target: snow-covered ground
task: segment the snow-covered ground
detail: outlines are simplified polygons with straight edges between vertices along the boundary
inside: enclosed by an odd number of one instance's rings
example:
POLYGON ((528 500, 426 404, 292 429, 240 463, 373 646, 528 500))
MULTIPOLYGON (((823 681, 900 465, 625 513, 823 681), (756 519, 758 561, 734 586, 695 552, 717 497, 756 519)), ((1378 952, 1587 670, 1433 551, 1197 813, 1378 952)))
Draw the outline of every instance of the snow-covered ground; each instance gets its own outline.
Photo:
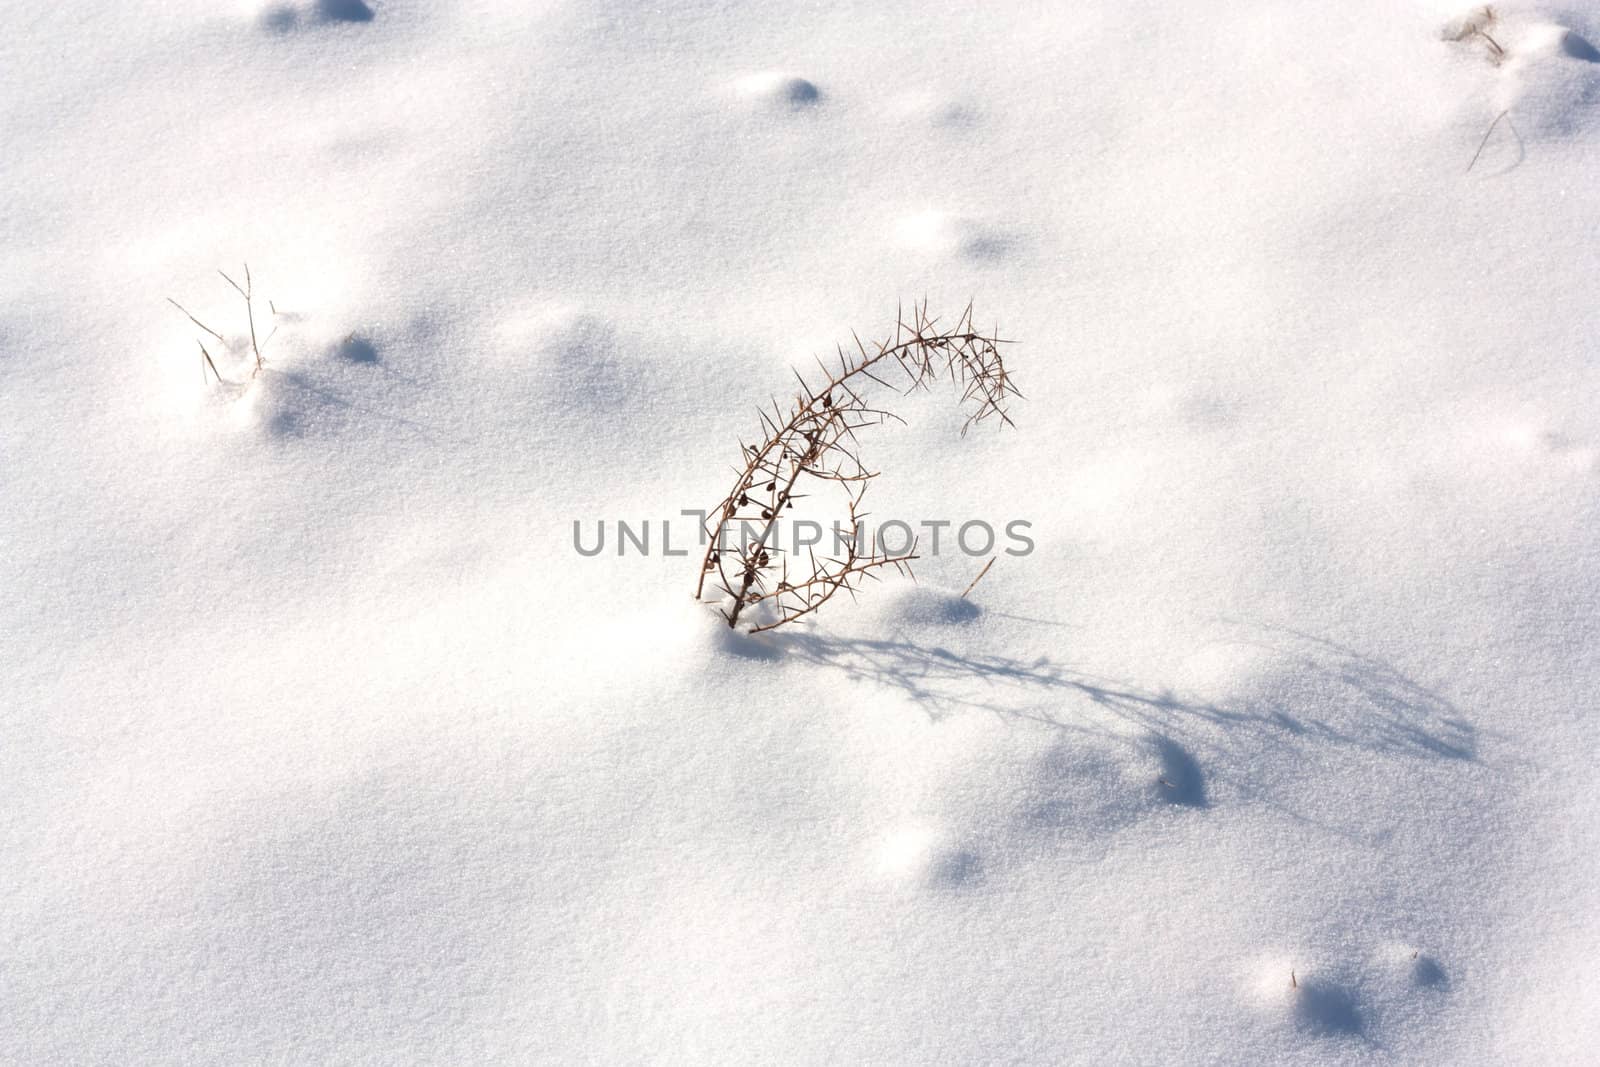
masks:
POLYGON ((541 2, 227 4, 132 0, 17 8, 0 42, 0 1053, 4 1063, 1593 1063, 1600 1043, 1600 790, 1596 786, 1600 484, 1600 4, 1473 6, 1412 0, 1293 3, 541 2), (762 400, 792 393, 791 365, 892 328, 897 304, 922 299, 1010 336, 1017 429, 961 435, 951 396, 917 396, 866 443, 879 517, 1031 522, 1032 554, 1001 557, 962 609, 958 596, 984 561, 949 551, 768 638, 733 639, 692 593, 697 562, 660 553, 660 521, 718 501, 762 400), (572 525, 652 521, 652 554, 580 556, 572 525), (248 261, 267 364, 253 377, 240 283, 248 261))

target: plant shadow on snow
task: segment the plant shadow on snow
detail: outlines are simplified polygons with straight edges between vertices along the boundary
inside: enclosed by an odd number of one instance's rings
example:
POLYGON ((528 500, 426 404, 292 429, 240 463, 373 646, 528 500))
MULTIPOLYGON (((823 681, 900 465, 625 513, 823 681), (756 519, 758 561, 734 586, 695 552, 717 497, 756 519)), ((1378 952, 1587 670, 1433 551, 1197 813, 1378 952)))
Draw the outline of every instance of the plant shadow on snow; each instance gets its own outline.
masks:
POLYGON ((1446 990, 1450 987, 1449 979, 1441 964, 1430 956, 1419 956, 1412 963, 1412 979, 1417 986, 1446 990))
POLYGON ((257 24, 270 34, 284 35, 296 30, 301 24, 303 13, 311 22, 324 24, 347 23, 365 23, 375 20, 375 10, 362 0, 315 0, 304 12, 297 6, 290 4, 274 4, 263 9, 257 17, 257 24))
POLYGON ((1274 651, 1292 654, 1299 669, 1339 686, 1349 706, 1362 712, 1343 723, 1289 710, 1270 698, 1218 703, 1085 673, 1042 656, 1028 661, 1007 656, 962 652, 903 636, 884 639, 837 637, 811 631, 784 635, 779 646, 788 655, 839 671, 852 679, 869 680, 901 690, 935 718, 959 710, 980 710, 1068 729, 1082 728, 1028 698, 1048 692, 1075 694, 1160 736, 1158 753, 1166 776, 1184 803, 1204 805, 1204 789, 1197 762, 1168 732, 1187 721, 1356 745, 1380 751, 1464 760, 1476 758, 1475 730, 1451 703, 1400 674, 1392 666, 1329 641, 1298 634, 1291 641, 1270 646, 1274 651), (984 683, 981 691, 973 692, 973 682, 984 683))
POLYGON ((1162 772, 1159 781, 1168 802, 1180 806, 1203 808, 1207 806, 1204 778, 1197 759, 1186 749, 1168 737, 1159 737, 1155 742, 1156 753, 1159 759, 1162 772))
POLYGON ((347 362, 361 364, 374 364, 379 362, 379 353, 376 343, 370 338, 360 334, 354 333, 348 335, 335 346, 334 352, 337 357, 347 362))
POLYGON ((1329 1036, 1346 1035, 1360 1035, 1364 1028, 1364 1022, 1354 998, 1349 991, 1338 985, 1321 981, 1312 980, 1301 983, 1295 1005, 1295 1017, 1298 1025, 1315 1034, 1329 1036))
POLYGON ((983 864, 981 856, 973 850, 960 849, 939 857, 929 872, 929 881, 942 888, 954 890, 979 883, 983 878, 983 864))
POLYGON ((318 20, 334 22, 368 22, 373 20, 375 16, 373 9, 361 0, 317 0, 315 11, 318 20))
MULTIPOLYGON (((322 376, 304 370, 267 367, 255 385, 258 395, 255 400, 261 425, 274 438, 289 438, 305 436, 314 432, 336 430, 354 421, 371 419, 386 423, 430 441, 437 439, 431 430, 415 420, 358 402, 343 394, 356 391, 339 381, 328 381, 322 376)), ((361 342, 365 347, 347 355, 342 346, 336 355, 351 364, 376 363, 377 352, 370 342, 361 342)))
MULTIPOLYGON (((1477 759, 1477 731, 1448 700, 1408 679, 1389 664, 1330 641, 1292 631, 1268 630, 1258 642, 1276 664, 1264 687, 1212 700, 1091 674, 1045 657, 1030 659, 955 650, 928 640, 928 627, 912 627, 888 638, 841 637, 814 631, 785 634, 773 643, 779 654, 900 691, 933 718, 974 711, 1043 724, 1057 730, 1142 746, 1153 779, 1153 801, 1177 809, 1205 810, 1212 803, 1202 753, 1218 756, 1222 767, 1238 763, 1228 753, 1266 746, 1341 746, 1385 756, 1471 762, 1477 759), (1082 699, 1126 724, 1118 727, 1078 713, 1064 697, 1082 699)), ((1233 782, 1259 800, 1269 799, 1254 782, 1233 782)))
POLYGON ((1600 63, 1600 53, 1590 41, 1575 32, 1569 31, 1563 34, 1561 41, 1561 48, 1564 54, 1571 58, 1590 63, 1600 63))

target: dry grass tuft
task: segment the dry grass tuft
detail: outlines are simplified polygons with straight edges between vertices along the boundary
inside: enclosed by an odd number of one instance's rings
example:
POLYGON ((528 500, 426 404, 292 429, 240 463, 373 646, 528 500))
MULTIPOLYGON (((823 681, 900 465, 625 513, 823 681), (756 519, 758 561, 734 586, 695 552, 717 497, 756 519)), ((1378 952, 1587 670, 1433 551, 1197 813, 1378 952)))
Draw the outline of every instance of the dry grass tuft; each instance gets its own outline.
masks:
POLYGON ((1498 65, 1506 59, 1507 53, 1490 31, 1498 25, 1498 15, 1493 6, 1485 5, 1475 9, 1459 20, 1448 25, 1443 32, 1444 40, 1456 43, 1482 42, 1491 64, 1498 65))
MULTIPOLYGON (((250 348, 253 359, 252 377, 257 376, 266 365, 262 350, 271 339, 270 333, 265 341, 258 342, 253 303, 253 284, 249 267, 247 262, 243 271, 245 282, 242 286, 225 272, 219 270, 218 274, 235 290, 244 302, 250 348)), ((200 320, 175 300, 169 297, 166 301, 182 313, 197 327, 227 349, 231 347, 226 338, 200 320)), ((201 369, 204 382, 207 368, 219 383, 224 380, 220 374, 212 357, 204 342, 197 340, 202 357, 201 369)), ((273 315, 277 314, 276 308, 269 302, 273 315)))

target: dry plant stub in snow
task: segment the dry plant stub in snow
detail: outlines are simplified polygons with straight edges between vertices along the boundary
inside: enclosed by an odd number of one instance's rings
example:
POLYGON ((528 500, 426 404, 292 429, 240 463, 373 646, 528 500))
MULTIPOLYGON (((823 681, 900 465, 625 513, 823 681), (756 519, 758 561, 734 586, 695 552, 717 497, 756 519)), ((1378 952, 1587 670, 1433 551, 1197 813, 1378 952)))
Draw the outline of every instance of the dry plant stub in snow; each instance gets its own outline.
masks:
MULTIPOLYGON (((218 274, 237 293, 244 303, 250 353, 253 363, 251 378, 257 376, 265 366, 265 359, 261 350, 271 339, 271 334, 263 341, 258 341, 255 321, 253 299, 253 285, 249 265, 245 262, 243 273, 245 281, 242 285, 224 271, 218 270, 218 274)), ((168 296, 167 302, 183 314, 197 327, 216 340, 227 351, 233 347, 223 335, 203 322, 177 301, 168 296)), ((197 340, 202 357, 201 370, 203 381, 207 368, 219 384, 224 381, 205 342, 197 340)))
POLYGON ((1471 11, 1464 17, 1446 26, 1442 35, 1445 40, 1457 43, 1481 42, 1485 48, 1491 63, 1497 66, 1506 59, 1506 50, 1491 32, 1497 27, 1498 16, 1493 6, 1485 5, 1471 11))
POLYGON ((856 336, 854 352, 840 346, 836 366, 817 361, 822 380, 812 384, 796 370, 800 388, 787 415, 774 399, 770 412, 761 410, 764 438, 755 445, 742 443, 738 480, 707 520, 708 547, 703 558, 695 597, 703 598, 708 578, 724 597, 723 618, 734 628, 745 610, 760 606, 768 609, 750 632, 774 629, 813 613, 840 591, 853 595, 860 582, 887 567, 909 575, 916 542, 900 553, 888 553, 865 537, 860 506, 868 483, 879 474, 862 464, 857 432, 900 417, 866 397, 873 386, 909 394, 945 377, 962 389, 960 400, 967 415, 961 433, 985 419, 1012 426, 1006 407, 1008 399, 1021 396, 1009 378, 999 349, 1009 341, 976 330, 970 303, 953 325, 943 328, 924 303, 898 315, 894 335, 869 347, 856 336), (843 492, 844 524, 836 524, 831 553, 820 557, 809 547, 805 558, 791 561, 772 537, 781 519, 812 486, 843 492))

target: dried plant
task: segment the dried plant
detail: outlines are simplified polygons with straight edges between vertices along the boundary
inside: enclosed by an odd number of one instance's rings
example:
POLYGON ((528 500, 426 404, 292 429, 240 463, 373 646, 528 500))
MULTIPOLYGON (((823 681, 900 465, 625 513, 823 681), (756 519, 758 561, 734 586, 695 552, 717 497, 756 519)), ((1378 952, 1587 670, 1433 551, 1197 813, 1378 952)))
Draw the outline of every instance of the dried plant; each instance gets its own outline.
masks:
POLYGON ((1445 40, 1457 43, 1479 40, 1483 42, 1491 63, 1497 65, 1504 61, 1507 54, 1505 48, 1488 32, 1498 23, 1498 14, 1492 6, 1486 5, 1475 9, 1462 19, 1447 26, 1442 34, 1445 40))
POLYGON ((973 580, 966 588, 961 595, 961 599, 966 600, 972 591, 988 572, 999 557, 994 555, 984 566, 973 580))
MULTIPOLYGON (((271 333, 265 341, 258 343, 253 304, 253 283, 247 262, 244 266, 244 286, 219 269, 218 274, 235 290, 244 302, 250 346, 254 361, 252 377, 257 376, 264 367, 265 362, 262 349, 271 339, 271 333)), ((182 313, 196 326, 226 348, 230 347, 229 342, 220 333, 208 326, 169 296, 166 301, 182 313)), ((202 380, 205 381, 205 371, 208 367, 219 383, 223 380, 210 353, 203 342, 197 340, 202 357, 202 380)), ((272 307, 273 315, 277 314, 276 308, 272 307)))
POLYGON ((1520 163, 1523 150, 1523 141, 1520 133, 1509 116, 1509 109, 1502 111, 1491 121, 1470 161, 1465 173, 1470 173, 1482 155, 1489 142, 1490 138, 1503 119, 1517 140, 1520 163))
POLYGON ((917 547, 914 540, 903 553, 889 554, 865 535, 860 507, 867 485, 878 474, 862 464, 857 432, 889 421, 904 422, 890 410, 870 404, 865 394, 872 384, 894 391, 886 376, 901 378, 901 391, 908 394, 946 377, 962 389, 961 402, 967 415, 961 434, 985 419, 1011 426, 1005 403, 1020 394, 1010 380, 999 350, 1008 341, 976 330, 970 304, 950 328, 941 328, 924 303, 898 313, 894 336, 869 346, 853 335, 854 351, 839 347, 836 367, 817 361, 822 377, 813 384, 795 370, 800 389, 786 414, 775 399, 771 408, 760 412, 764 435, 758 445, 741 444, 741 463, 734 487, 706 519, 707 544, 695 597, 702 597, 709 578, 730 602, 721 614, 733 628, 747 609, 763 604, 771 609, 770 618, 751 628, 751 633, 774 629, 812 613, 841 591, 853 596, 863 579, 875 579, 884 567, 908 574, 917 547), (843 491, 847 524, 835 529, 834 554, 819 558, 813 550, 795 567, 772 539, 781 515, 806 495, 796 490, 814 484, 843 491), (729 547, 728 536, 733 530, 758 532, 729 547))

